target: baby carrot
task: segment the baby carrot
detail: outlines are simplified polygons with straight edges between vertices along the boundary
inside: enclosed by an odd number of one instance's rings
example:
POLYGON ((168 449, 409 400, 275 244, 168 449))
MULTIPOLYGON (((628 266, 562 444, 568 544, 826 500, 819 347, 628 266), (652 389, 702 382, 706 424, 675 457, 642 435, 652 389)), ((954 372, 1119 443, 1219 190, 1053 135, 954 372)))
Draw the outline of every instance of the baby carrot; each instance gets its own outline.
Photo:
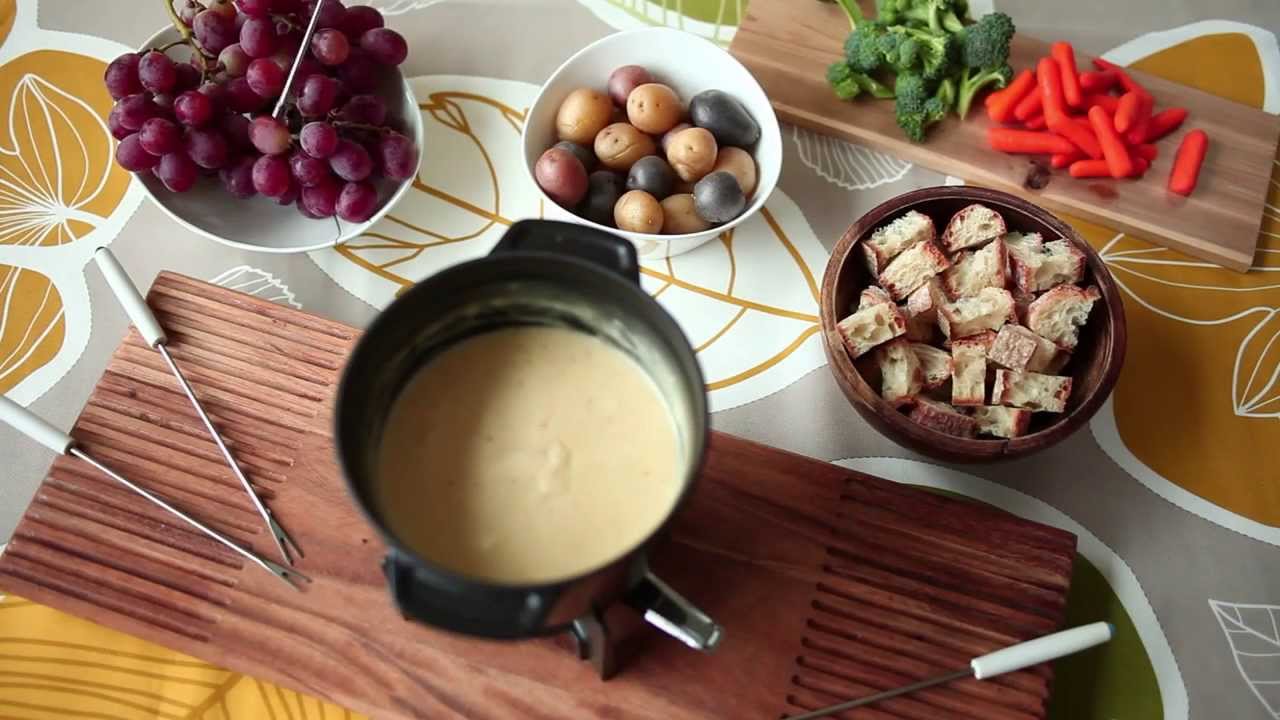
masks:
POLYGON ((994 149, 1016 154, 1042 154, 1046 155, 1072 153, 1076 149, 1069 141, 1052 133, 1021 130, 1009 128, 993 127, 988 129, 988 138, 990 146, 994 149))
POLYGON ((1086 72, 1079 75, 1079 83, 1083 92, 1088 93, 1098 93, 1107 91, 1118 83, 1118 76, 1116 72, 1112 70, 1103 70, 1094 72, 1086 72))
POLYGON ((1132 124, 1127 133, 1123 134, 1124 139, 1130 144, 1140 144, 1145 140, 1154 102, 1153 96, 1147 94, 1138 94, 1138 107, 1132 124))
POLYGON ((1051 44, 1051 55, 1058 64, 1063 95, 1067 105, 1074 108, 1083 107, 1083 95, 1075 59, 1074 50, 1071 44, 1064 41, 1058 41, 1051 44))
POLYGON ((1182 140, 1174 160, 1168 183, 1169 190, 1182 195, 1189 195, 1196 186, 1199 174, 1207 151, 1208 139, 1207 135, 1203 130, 1197 129, 1188 133, 1182 140))
POLYGON ((1092 178, 1111 177, 1110 172, 1105 160, 1086 159, 1076 161, 1069 166, 1069 174, 1074 178, 1092 178))
POLYGON ((1117 133, 1126 134, 1133 126, 1141 107, 1142 99, 1138 94, 1131 91, 1125 93, 1119 100, 1117 108, 1114 113, 1115 129, 1117 133))
POLYGON ((1141 157, 1136 157, 1133 159, 1134 165, 1134 171, 1131 177, 1139 178, 1143 176, 1149 167, 1149 162, 1145 159, 1141 157))
POLYGON ((1115 113, 1119 105, 1120 99, 1107 94, 1091 94, 1086 96, 1086 108, 1096 105, 1103 107, 1110 113, 1115 113))
POLYGON ((1044 130, 1047 126, 1047 122, 1043 114, 1039 114, 1030 118, 1024 123, 1024 127, 1029 130, 1044 130))
POLYGON ((1067 168, 1077 161, 1083 159, 1083 155, 1077 151, 1070 153, 1059 153, 1051 156, 1050 164, 1052 168, 1057 169, 1067 168))
POLYGON ((1042 104, 1043 96, 1036 87, 1025 96, 1017 104, 1014 111, 1014 118, 1020 121, 1024 121, 1033 116, 1042 112, 1042 104))
POLYGON ((1138 83, 1130 77, 1124 69, 1117 65, 1101 58, 1093 58, 1093 64, 1100 70, 1110 70, 1116 73, 1118 81, 1124 87, 1126 91, 1134 91, 1144 95, 1150 95, 1150 93, 1138 83))
POLYGON ((1025 69, 1004 89, 988 95, 987 106, 989 117, 995 122, 1006 123, 1014 119, 1014 111, 1023 98, 1033 91, 1036 85, 1034 73, 1029 69, 1025 69))
POLYGON ((1122 178, 1130 176, 1133 172, 1133 162, 1122 140, 1116 130, 1112 119, 1105 109, 1096 106, 1089 109, 1089 119, 1092 128, 1102 149, 1103 154, 1112 176, 1116 178, 1122 178))
POLYGON ((1045 115, 1049 128, 1055 133, 1068 140, 1074 147, 1078 148, 1091 158, 1096 159, 1103 159, 1103 152, 1089 125, 1081 123, 1066 115, 1060 109, 1046 108, 1045 115))
POLYGON ((1057 61, 1050 57, 1046 57, 1039 61, 1036 74, 1042 96, 1042 103, 1045 109, 1047 118, 1049 111, 1053 108, 1065 113, 1066 107, 1063 91, 1061 74, 1057 61))
POLYGON ((1170 107, 1152 116, 1146 128, 1146 132, 1142 140, 1147 143, 1155 142, 1179 127, 1187 116, 1188 112, 1185 108, 1170 107))
POLYGON ((1140 144, 1132 147, 1132 151, 1134 155, 1149 162, 1154 160, 1158 155, 1158 150, 1156 146, 1152 144, 1140 144))

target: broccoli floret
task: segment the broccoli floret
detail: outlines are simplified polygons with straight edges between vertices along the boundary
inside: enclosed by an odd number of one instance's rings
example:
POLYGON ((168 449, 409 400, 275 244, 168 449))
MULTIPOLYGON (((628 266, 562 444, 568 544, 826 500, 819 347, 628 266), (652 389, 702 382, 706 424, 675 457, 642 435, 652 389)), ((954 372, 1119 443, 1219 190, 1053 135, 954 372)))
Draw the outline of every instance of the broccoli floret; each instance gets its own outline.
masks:
POLYGON ((993 68, 976 70, 966 67, 961 74, 957 96, 956 110, 961 120, 965 118, 974 98, 978 92, 989 85, 995 88, 1005 88, 1013 77, 1013 71, 1009 64, 993 68))
POLYGON ((928 128, 943 119, 950 111, 956 95, 955 85, 950 78, 944 79, 931 93, 927 82, 920 76, 911 74, 899 75, 895 88, 897 95, 895 110, 897 122, 909 139, 915 142, 923 141, 928 128))
POLYGON ((829 66, 827 73, 827 80, 833 89, 837 97, 842 100, 850 100, 858 96, 863 90, 854 77, 855 73, 846 61, 837 61, 829 66))
POLYGON ((935 33, 921 29, 898 26, 891 28, 891 34, 897 36, 897 43, 892 52, 886 56, 887 63, 897 72, 920 72, 926 79, 934 80, 954 74, 959 52, 959 47, 954 36, 943 33, 935 33))
POLYGON ((891 25, 897 25, 906 20, 905 13, 915 4, 916 0, 876 0, 877 19, 882 22, 891 25))
POLYGON ((855 70, 865 73, 869 73, 874 71, 884 64, 886 57, 882 43, 886 35, 887 29, 885 25, 877 21, 868 21, 858 24, 855 29, 846 39, 844 46, 846 60, 855 70))
POLYGON ((861 73, 852 68, 847 62, 837 61, 828 67, 827 80, 840 100, 850 100, 865 92, 877 98, 889 98, 894 97, 893 91, 865 73, 861 73))
POLYGON ((958 3, 954 0, 903 0, 899 5, 898 12, 902 21, 912 21, 926 26, 935 33, 961 33, 965 27, 960 18, 967 13, 967 3, 957 9, 958 3))
POLYGON ((975 23, 966 28, 961 37, 961 61, 968 68, 997 69, 1008 62, 1010 43, 1015 32, 1015 27, 1011 17, 1004 13, 995 12, 985 15, 975 23))

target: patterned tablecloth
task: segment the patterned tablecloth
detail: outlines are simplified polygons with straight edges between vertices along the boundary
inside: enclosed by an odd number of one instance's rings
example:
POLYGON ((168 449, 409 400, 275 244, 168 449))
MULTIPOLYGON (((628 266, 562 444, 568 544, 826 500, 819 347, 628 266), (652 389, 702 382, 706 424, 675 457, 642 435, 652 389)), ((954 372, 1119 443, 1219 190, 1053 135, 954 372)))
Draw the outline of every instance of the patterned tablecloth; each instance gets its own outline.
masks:
MULTIPOLYGON (((1280 187, 1279 160, 1253 272, 1234 274, 1091 223, 1072 221, 1104 257, 1123 290, 1130 330, 1128 359, 1115 393, 1084 432, 1033 459, 992 466, 950 467, 913 455, 874 432, 851 410, 827 372, 817 333, 817 283, 831 245, 854 218, 888 197, 922 186, 958 181, 861 147, 784 126, 785 158, 781 184, 758 216, 693 253, 645 266, 643 282, 687 330, 705 370, 716 428, 893 479, 959 492, 1080 536, 1069 622, 1109 619, 1119 630, 1114 643, 1059 663, 1052 717, 1086 720, 1280 719, 1280 187)), ((570 52, 616 29, 666 24, 728 44, 745 0, 371 0, 411 42, 406 71, 419 98, 428 149, 412 193, 374 230, 340 249, 286 257, 237 252, 197 237, 166 218, 111 161, 103 67, 165 22, 158 0, 0 0, 0 391, 64 427, 72 422, 127 324, 97 273, 85 270, 92 249, 107 242, 143 287, 162 269, 171 269, 360 325, 405 287, 447 265, 485 253, 512 220, 538 214, 535 194, 518 167, 521 120, 539 84, 570 52)), ((354 714, 4 594, 0 587, 0 717, 29 719, 336 718, 354 714)), ((1272 0, 1075 0, 1071 2, 993 1, 1026 31, 1276 113, 1280 111, 1280 4, 1272 0)), ((10 535, 51 457, 0 426, 0 543, 10 535)), ((993 0, 971 0, 975 14, 991 9, 993 0)))

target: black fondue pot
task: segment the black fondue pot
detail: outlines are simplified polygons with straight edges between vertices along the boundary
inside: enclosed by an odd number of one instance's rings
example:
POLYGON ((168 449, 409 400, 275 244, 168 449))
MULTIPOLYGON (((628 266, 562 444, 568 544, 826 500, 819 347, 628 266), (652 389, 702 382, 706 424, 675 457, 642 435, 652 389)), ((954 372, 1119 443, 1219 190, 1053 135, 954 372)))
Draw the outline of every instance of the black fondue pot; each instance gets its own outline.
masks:
MULTIPOLYGON (((645 551, 686 499, 701 467, 709 429, 703 378, 691 347, 675 321, 640 286, 636 249, 623 237, 575 224, 530 219, 513 225, 488 256, 451 267, 414 285, 374 320, 353 351, 338 389, 335 415, 338 458, 353 497, 390 547, 383 565, 392 597, 405 616, 443 629, 482 637, 511 639, 582 630, 606 606, 622 600, 643 613, 647 620, 694 648, 710 651, 720 639, 720 628, 650 573, 645 551), (668 405, 683 452, 682 492, 660 528, 618 558, 574 577, 547 584, 509 585, 468 577, 439 566, 406 546, 384 522, 374 498, 380 441, 392 402, 417 370, 437 354, 465 338, 494 329, 521 324, 557 325, 591 333, 629 354, 649 373, 668 405)), ((424 478, 434 469, 422 467, 424 478)))

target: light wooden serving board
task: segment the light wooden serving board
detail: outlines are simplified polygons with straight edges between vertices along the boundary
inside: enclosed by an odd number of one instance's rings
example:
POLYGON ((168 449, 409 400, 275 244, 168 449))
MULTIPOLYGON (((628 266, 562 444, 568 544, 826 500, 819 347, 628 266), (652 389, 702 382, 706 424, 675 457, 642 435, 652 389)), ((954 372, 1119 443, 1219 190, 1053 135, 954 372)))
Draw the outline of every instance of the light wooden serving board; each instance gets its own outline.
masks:
MULTIPOLYGON (((932 129, 924 143, 910 143, 895 123, 893 101, 861 98, 845 103, 836 98, 824 79, 828 65, 840 57, 850 24, 836 5, 816 0, 752 0, 729 49, 759 80, 781 120, 876 148, 931 169, 1025 197, 1052 210, 1073 214, 1239 271, 1247 270, 1253 261, 1280 131, 1280 117, 1133 70, 1131 75, 1153 93, 1158 108, 1182 105, 1190 111, 1184 126, 1158 143, 1160 155, 1142 180, 1079 180, 1054 170, 1047 185, 1037 191, 1027 185, 1028 173, 1034 170, 1030 156, 1007 155, 990 149, 985 136, 991 124, 979 100, 963 123, 953 115, 932 129), (1210 149, 1196 189, 1189 198, 1167 192, 1166 185, 1173 158, 1183 135, 1192 128, 1203 128, 1210 136, 1210 149)), ((1031 68, 1049 52, 1047 43, 1019 34, 1011 47, 1011 63, 1016 70, 1031 68)), ((1076 56, 1079 67, 1091 67, 1089 56, 1076 56)), ((868 2, 862 3, 870 18, 875 15, 868 2)))
MULTIPOLYGON (((1075 546, 1075 536, 983 506, 922 491, 721 434, 713 435, 706 472, 653 562, 661 576, 723 624, 726 636, 716 655, 700 655, 641 623, 624 607, 609 612, 624 662, 619 676, 604 683, 555 640, 492 643, 438 632, 403 620, 391 605, 378 567, 385 548, 351 503, 335 466, 330 436, 333 395, 340 368, 359 332, 352 328, 181 276, 163 273, 148 299, 169 336, 169 347, 277 517, 306 552, 299 569, 315 582, 299 594, 73 459, 57 458, 0 560, 0 588, 227 667, 382 718, 608 718, 680 720, 773 718, 963 667, 971 656, 1055 630, 1062 624, 1075 546)), ((132 330, 114 355, 71 432, 89 453, 271 558, 269 539, 158 355, 132 330)), ((987 682, 965 681, 885 703, 850 717, 877 719, 1035 720, 1044 717, 1052 672, 1044 665, 987 682)))

